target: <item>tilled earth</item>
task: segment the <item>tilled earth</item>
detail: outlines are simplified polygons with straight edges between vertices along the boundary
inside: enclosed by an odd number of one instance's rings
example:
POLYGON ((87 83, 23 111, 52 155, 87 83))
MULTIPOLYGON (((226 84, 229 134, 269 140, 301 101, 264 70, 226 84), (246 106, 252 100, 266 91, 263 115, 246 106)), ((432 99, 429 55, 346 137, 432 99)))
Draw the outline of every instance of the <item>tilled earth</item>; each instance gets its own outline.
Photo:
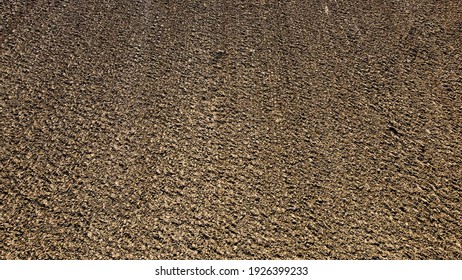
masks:
POLYGON ((462 6, 459 0, 432 1, 428 0, 216 1, 93 0, 89 1, 7 0, 1 2, 0 112, 0 258, 5 259, 446 259, 462 259, 462 6))

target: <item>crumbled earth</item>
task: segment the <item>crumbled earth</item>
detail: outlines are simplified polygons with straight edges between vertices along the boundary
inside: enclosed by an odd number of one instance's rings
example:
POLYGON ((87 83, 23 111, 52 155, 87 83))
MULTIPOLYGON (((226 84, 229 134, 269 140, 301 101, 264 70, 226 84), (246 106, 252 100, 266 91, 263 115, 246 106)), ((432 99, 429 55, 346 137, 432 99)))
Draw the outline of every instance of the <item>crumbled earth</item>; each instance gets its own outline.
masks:
POLYGON ((462 6, 459 0, 389 0, 237 1, 71 0, 3 0, 1 6, 0 117, 0 259, 462 259, 462 6))

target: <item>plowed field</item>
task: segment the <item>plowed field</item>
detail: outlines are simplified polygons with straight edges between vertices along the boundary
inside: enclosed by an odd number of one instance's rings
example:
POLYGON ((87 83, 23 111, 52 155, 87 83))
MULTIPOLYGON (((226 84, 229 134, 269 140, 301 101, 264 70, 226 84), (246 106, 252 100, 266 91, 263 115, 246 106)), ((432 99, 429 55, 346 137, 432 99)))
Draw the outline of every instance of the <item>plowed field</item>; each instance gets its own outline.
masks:
POLYGON ((462 259, 462 6, 459 0, 428 0, 216 1, 92 0, 86 1, 6 0, 1 3, 0 112, 0 259, 462 259))

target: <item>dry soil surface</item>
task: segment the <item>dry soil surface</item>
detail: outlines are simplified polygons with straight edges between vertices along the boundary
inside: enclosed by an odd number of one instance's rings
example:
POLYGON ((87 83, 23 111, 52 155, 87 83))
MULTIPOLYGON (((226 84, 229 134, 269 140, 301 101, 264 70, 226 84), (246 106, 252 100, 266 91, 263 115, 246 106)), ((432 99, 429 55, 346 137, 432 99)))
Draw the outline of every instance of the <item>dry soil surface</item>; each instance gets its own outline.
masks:
POLYGON ((1 2, 0 113, 0 259, 410 259, 462 259, 462 6, 460 0, 369 0, 257 1, 41 0, 5 0, 1 2))

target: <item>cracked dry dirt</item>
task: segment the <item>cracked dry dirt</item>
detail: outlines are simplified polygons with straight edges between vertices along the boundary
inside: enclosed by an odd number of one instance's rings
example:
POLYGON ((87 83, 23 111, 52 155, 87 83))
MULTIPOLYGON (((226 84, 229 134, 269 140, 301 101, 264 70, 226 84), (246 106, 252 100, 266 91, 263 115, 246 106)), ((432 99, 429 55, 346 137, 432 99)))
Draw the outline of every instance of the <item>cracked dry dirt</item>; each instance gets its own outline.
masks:
POLYGON ((4 0, 1 5, 0 110, 0 258, 5 259, 419 259, 462 259, 462 218, 462 65, 462 6, 459 0, 433 1, 326 0, 318 1, 199 1, 99 0, 90 1, 4 0))

